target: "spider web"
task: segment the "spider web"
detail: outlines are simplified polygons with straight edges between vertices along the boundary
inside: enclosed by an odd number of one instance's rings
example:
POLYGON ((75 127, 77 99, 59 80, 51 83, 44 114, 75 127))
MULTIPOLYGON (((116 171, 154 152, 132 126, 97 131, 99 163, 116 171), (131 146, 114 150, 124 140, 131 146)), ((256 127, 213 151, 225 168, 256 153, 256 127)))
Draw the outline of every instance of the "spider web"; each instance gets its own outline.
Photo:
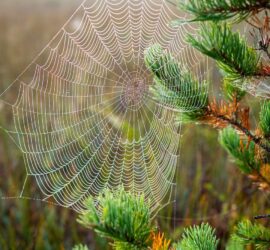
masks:
MULTIPOLYGON (((105 188, 112 189, 120 185, 135 193, 143 193, 150 203, 151 210, 155 211, 172 201, 175 184, 174 180, 179 158, 180 127, 174 122, 174 114, 166 104, 157 102, 152 98, 150 88, 153 83, 153 77, 144 64, 144 50, 154 44, 159 44, 177 60, 201 80, 205 79, 208 65, 206 60, 185 42, 185 33, 196 34, 196 29, 192 24, 184 23, 177 28, 170 25, 172 20, 185 18, 172 3, 161 0, 97 0, 83 2, 57 34, 26 69, 0 96, 3 103, 12 108, 14 129, 6 130, 23 153, 26 167, 26 183, 30 176, 34 178, 44 196, 44 201, 53 199, 57 204, 79 211, 83 208, 83 201, 89 196, 96 196, 105 188), (11 101, 13 94, 17 93, 16 101, 11 101)), ((196 102, 197 96, 190 95, 190 101, 196 102)), ((24 185, 21 192, 21 198, 24 194, 24 185)))

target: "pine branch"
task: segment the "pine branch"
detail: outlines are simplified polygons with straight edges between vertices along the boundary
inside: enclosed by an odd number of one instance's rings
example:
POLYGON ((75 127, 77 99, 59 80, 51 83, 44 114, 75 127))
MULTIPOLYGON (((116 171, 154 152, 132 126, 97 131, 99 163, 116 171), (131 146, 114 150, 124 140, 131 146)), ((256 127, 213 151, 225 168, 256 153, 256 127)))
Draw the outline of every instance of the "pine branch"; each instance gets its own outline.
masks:
POLYGON ((156 44, 145 51, 145 62, 149 70, 153 73, 155 84, 151 90, 156 100, 160 102, 171 106, 185 112, 185 117, 187 121, 194 120, 203 115, 208 105, 208 98, 207 94, 208 84, 205 82, 200 83, 182 66, 178 64, 171 54, 164 51, 160 45, 156 44))
MULTIPOLYGON (((220 135, 220 141, 223 146, 234 158, 237 164, 241 170, 248 174, 251 179, 258 185, 260 189, 270 189, 270 182, 268 170, 268 166, 262 164, 262 158, 261 154, 266 152, 270 154, 270 146, 263 136, 257 136, 251 132, 249 122, 249 108, 239 108, 239 101, 245 93, 231 85, 231 96, 232 102, 228 103, 222 102, 218 105, 216 101, 209 102, 208 97, 200 98, 200 95, 206 95, 206 92, 199 91, 199 83, 189 74, 183 74, 181 65, 177 64, 173 57, 162 50, 160 46, 156 45, 147 50, 145 54, 145 60, 148 67, 153 73, 156 79, 153 91, 157 101, 165 102, 182 114, 176 118, 181 122, 187 122, 194 121, 206 124, 223 129, 229 126, 229 128, 222 131, 220 135), (187 100, 191 97, 185 92, 186 88, 192 90, 192 96, 198 97, 195 107, 194 100, 187 100), (246 140, 241 140, 236 131, 240 132, 246 136, 246 140), (203 99, 208 101, 201 105, 203 99)), ((249 64, 248 58, 248 53, 242 51, 242 62, 238 64, 238 68, 243 67, 244 74, 250 72, 245 67, 245 63, 249 64)), ((265 128, 268 128, 268 116, 267 109, 262 109, 261 113, 262 119, 265 123, 265 128)), ((238 56, 231 56, 232 61, 238 56)), ((246 49, 245 45, 242 46, 241 49, 246 49)), ((250 63, 250 70, 254 70, 250 63)), ((231 51, 237 53, 233 49, 226 52, 231 51)), ((270 115, 270 104, 269 106, 269 117, 270 115)))
POLYGON ((255 249, 266 250, 270 248, 270 229, 266 228, 261 225, 256 223, 252 223, 249 221, 244 221, 242 222, 241 222, 237 225, 236 230, 233 236, 235 240, 241 243, 242 244, 247 245, 251 244, 255 246, 257 248, 255 249))
POLYGON ((204 24, 202 25, 199 33, 199 37, 195 37, 188 35, 187 39, 190 44, 195 48, 204 54, 212 58, 217 61, 218 65, 222 72, 224 76, 224 80, 234 85, 240 88, 244 81, 252 77, 256 77, 263 76, 259 67, 259 58, 253 48, 248 47, 247 43, 242 39, 239 33, 233 33, 230 27, 226 24, 221 25, 212 23, 207 25, 204 24))
POLYGON ((85 203, 87 210, 79 216, 78 222, 88 228, 93 228, 101 236, 114 240, 114 249, 123 250, 147 249, 151 243, 150 238, 150 234, 155 229, 151 226, 150 219, 150 210, 148 205, 145 201, 143 196, 135 196, 128 192, 125 192, 123 188, 121 188, 113 192, 106 190, 97 197, 98 205, 100 208, 100 212, 96 207, 92 198, 87 199, 85 203))
POLYGON ((215 235, 215 231, 209 224, 205 224, 203 223, 199 226, 194 226, 184 230, 184 232, 182 236, 182 240, 176 245, 176 250, 216 250, 218 245, 219 240, 218 240, 215 235))
MULTIPOLYGON (((231 125, 240 131, 261 148, 270 153, 270 146, 269 146, 263 142, 263 138, 253 135, 251 131, 240 122, 236 119, 232 119, 229 114, 218 112, 211 107, 207 96, 206 85, 198 82, 189 73, 185 72, 183 74, 183 67, 177 63, 173 57, 158 45, 154 45, 145 51, 145 60, 147 67, 151 70, 155 77, 155 84, 152 88, 152 91, 157 101, 168 104, 180 112, 183 111, 185 112, 180 116, 179 121, 183 122, 197 121, 216 126, 220 123, 223 125, 231 125)), ((245 94, 240 91, 233 90, 237 97, 237 102, 245 94)), ((243 57, 248 58, 248 56, 244 56, 243 57)))
POLYGON ((235 130, 231 127, 228 127, 219 132, 219 141, 220 143, 223 147, 236 161, 236 163, 242 171, 248 174, 250 174, 255 171, 259 171, 260 165, 260 164, 256 159, 255 143, 251 141, 252 142, 247 142, 240 139, 240 137, 235 130))
POLYGON ((260 124, 259 124, 262 131, 265 137, 269 139, 270 135, 270 101, 266 101, 261 105, 260 118, 260 124))
POLYGON ((251 179, 262 189, 269 190, 270 188, 270 181, 268 177, 264 173, 264 168, 269 166, 264 166, 258 158, 257 153, 254 142, 252 141, 241 139, 233 127, 228 127, 219 132, 219 142, 223 147, 235 160, 237 165, 244 173, 248 174, 251 179))
POLYGON ((230 125, 237 129, 239 131, 246 135, 250 140, 266 151, 270 153, 270 146, 266 145, 268 144, 263 143, 263 139, 264 138, 255 136, 252 132, 241 124, 241 123, 234 119, 231 119, 223 115, 211 112, 213 113, 210 114, 216 118, 228 123, 228 125, 230 125))
POLYGON ((270 4, 268 0, 209 0, 189 0, 186 4, 184 3, 180 4, 183 10, 189 13, 195 17, 191 21, 195 22, 196 21, 220 21, 232 18, 237 21, 240 21, 247 18, 253 14, 253 13, 257 13, 265 9, 270 9, 270 4))

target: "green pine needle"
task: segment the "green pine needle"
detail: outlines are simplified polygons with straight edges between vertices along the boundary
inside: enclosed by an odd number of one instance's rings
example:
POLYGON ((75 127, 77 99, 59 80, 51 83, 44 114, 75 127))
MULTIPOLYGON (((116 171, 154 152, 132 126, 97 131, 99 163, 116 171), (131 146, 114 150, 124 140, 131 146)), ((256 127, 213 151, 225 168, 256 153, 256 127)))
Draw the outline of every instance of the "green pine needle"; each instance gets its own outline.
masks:
POLYGON ((270 249, 270 229, 263 226, 259 224, 250 222, 251 221, 242 221, 237 225, 236 230, 233 236, 233 238, 241 244, 247 245, 251 244, 255 246, 256 249, 261 250, 266 250, 270 249))
POLYGON ((260 127, 263 132, 265 137, 269 138, 270 136, 270 101, 266 101, 261 105, 260 118, 260 127))
POLYGON ((74 250, 89 250, 89 248, 85 245, 80 244, 75 246, 71 249, 74 250))
POLYGON ((231 236, 227 242, 226 241, 226 246, 225 250, 245 250, 245 246, 238 241, 236 240, 232 237, 231 236))
POLYGON ((223 85, 223 91, 224 95, 229 101, 233 102, 235 99, 235 97, 237 102, 238 102, 245 96, 246 92, 235 86, 231 83, 228 81, 224 80, 223 85))
POLYGON ((149 242, 149 236, 153 229, 150 222, 150 209, 143 196, 137 196, 125 191, 122 187, 114 191, 106 190, 97 197, 98 204, 100 212, 95 206, 92 198, 87 199, 85 203, 87 210, 79 216, 78 222, 88 228, 93 228, 101 236, 114 240, 114 249, 120 250, 133 249, 147 249, 149 242))
POLYGON ((222 72, 224 76, 224 80, 234 85, 240 87, 243 82, 249 78, 257 74, 258 70, 259 58, 254 49, 248 46, 245 40, 241 37, 239 33, 234 33, 228 24, 219 24, 211 23, 209 24, 202 24, 199 33, 199 37, 188 35, 187 39, 190 44, 204 54, 212 58, 217 61, 218 65, 222 72))
POLYGON ((249 17, 252 13, 256 11, 260 11, 264 9, 270 8, 270 4, 268 0, 210 0, 189 0, 188 3, 180 3, 181 8, 186 12, 188 12, 195 17, 190 21, 220 21, 232 18, 236 21, 240 21, 249 17))
POLYGON ((219 136, 219 141, 222 146, 234 159, 239 168, 244 172, 248 174, 255 170, 259 170, 260 164, 256 161, 255 148, 255 143, 252 141, 248 142, 244 140, 242 140, 242 146, 240 142, 240 137, 236 130, 231 127, 228 127, 220 131, 219 136))
POLYGON ((218 245, 219 240, 216 238, 215 234, 215 230, 208 224, 203 223, 199 226, 194 226, 184 230, 184 232, 182 236, 182 240, 177 244, 176 249, 179 250, 216 250, 218 245))
POLYGON ((184 115, 187 120, 195 120, 204 115, 206 109, 208 105, 208 98, 207 93, 208 85, 204 82, 200 83, 185 69, 178 64, 172 55, 163 50, 161 46, 156 44, 145 51, 145 62, 147 67, 153 74, 155 83, 151 90, 155 98, 159 102, 164 103, 180 111, 185 112, 184 115))

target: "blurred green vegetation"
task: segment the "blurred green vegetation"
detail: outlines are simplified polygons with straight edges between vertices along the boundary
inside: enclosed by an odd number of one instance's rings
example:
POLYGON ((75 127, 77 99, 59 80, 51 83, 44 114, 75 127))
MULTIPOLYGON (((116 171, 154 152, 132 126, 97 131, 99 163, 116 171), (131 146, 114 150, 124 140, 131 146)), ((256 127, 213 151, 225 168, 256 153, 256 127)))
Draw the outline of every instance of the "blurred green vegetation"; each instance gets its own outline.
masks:
MULTIPOLYGON (((186 125, 182 128, 183 134, 181 142, 181 151, 176 180, 177 184, 175 197, 176 201, 162 210, 157 217, 158 225, 169 237, 176 241, 186 226, 207 221, 217 229, 217 234, 223 244, 228 239, 229 233, 238 220, 245 218, 252 218, 255 214, 270 213, 269 203, 266 195, 255 187, 248 178, 239 172, 217 141, 217 132, 213 129, 206 127, 194 125, 186 125)), ((0 91, 6 88, 32 60, 62 25, 76 7, 79 1, 69 1, 43 0, 38 1, 0 0, 0 91)), ((90 249, 107 249, 107 243, 99 239, 94 233, 81 227, 76 221, 76 213, 67 209, 48 204, 40 201, 21 199, 0 199, 0 249, 70 249, 74 245, 81 242, 88 245, 90 249)), ((0 193, 4 196, 17 195, 21 189, 25 176, 25 166, 22 156, 10 139, 7 134, 0 130, 0 193)), ((5 127, 11 126, 10 115, 0 102, 0 126, 5 127)), ((25 187, 35 195, 37 187, 29 185, 25 187)))

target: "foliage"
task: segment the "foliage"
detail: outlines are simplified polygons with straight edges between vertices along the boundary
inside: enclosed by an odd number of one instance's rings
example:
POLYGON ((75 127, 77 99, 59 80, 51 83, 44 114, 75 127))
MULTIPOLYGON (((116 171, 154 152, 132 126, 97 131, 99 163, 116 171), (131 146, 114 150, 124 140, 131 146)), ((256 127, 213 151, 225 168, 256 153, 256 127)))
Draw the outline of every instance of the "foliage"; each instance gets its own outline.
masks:
POLYGON ((226 245, 226 250, 245 250, 245 246, 238 241, 237 241, 232 237, 230 237, 226 245))
POLYGON ((182 9, 189 13, 193 15, 192 21, 220 21, 228 19, 233 18, 238 21, 245 19, 253 14, 254 12, 259 11, 265 8, 270 8, 269 0, 259 0, 261 1, 253 0, 195 0, 190 0, 186 3, 181 4, 182 9))
POLYGON ((148 48, 145 52, 145 62, 149 70, 154 74, 155 78, 155 84, 152 89, 152 92, 158 101, 160 101, 166 104, 169 104, 175 107, 182 111, 190 111, 184 114, 184 120, 190 121, 196 119, 204 114, 206 109, 208 105, 207 90, 207 83, 200 83, 188 72, 182 67, 178 64, 171 54, 164 51, 160 45, 156 44, 148 48))
POLYGON ((86 200, 85 204, 87 209, 84 213, 79 216, 78 222, 88 228, 93 228, 100 236, 109 238, 113 240, 113 245, 114 249, 124 250, 131 249, 141 250, 145 249, 160 250, 178 249, 187 250, 213 250, 217 248, 218 240, 215 235, 215 231, 209 225, 204 223, 199 226, 195 226, 184 230, 181 241, 172 248, 170 248, 170 240, 166 240, 163 233, 155 233, 155 229, 151 225, 149 214, 149 208, 143 197, 143 196, 132 194, 127 191, 126 193, 122 187, 114 191, 105 190, 98 198, 98 203, 101 209, 100 214, 94 203, 92 198, 86 200))
POLYGON ((238 103, 246 94, 246 92, 238 87, 237 87, 229 81, 228 81, 224 79, 223 84, 223 90, 224 96, 230 101, 234 101, 235 99, 238 103))
POLYGON ((254 142, 251 141, 251 142, 241 139, 239 135, 236 131, 236 130, 231 127, 228 127, 220 131, 219 136, 219 141, 220 143, 235 160, 240 169, 246 173, 249 174, 253 171, 258 169, 260 165, 257 161, 256 158, 255 150, 255 146, 254 142))
MULTIPOLYGON (((159 46, 155 45, 146 51, 145 60, 148 67, 158 79, 155 84, 153 94, 161 101, 167 96, 166 102, 172 106, 179 112, 186 111, 183 115, 189 121, 193 121, 203 124, 207 124, 219 129, 226 129, 220 132, 219 140, 221 144, 235 160, 240 169, 247 174, 263 189, 270 189, 270 176, 268 160, 268 156, 270 149, 268 138, 270 121, 270 112, 267 103, 262 106, 260 117, 260 129, 257 128, 252 130, 250 124, 250 107, 242 106, 241 102, 246 93, 242 88, 249 82, 257 78, 269 76, 268 66, 263 65, 260 57, 254 48, 248 46, 247 41, 237 32, 233 32, 231 26, 226 23, 220 23, 209 22, 200 24, 199 37, 188 35, 186 40, 195 48, 204 54, 214 59, 217 63, 224 77, 223 82, 223 87, 224 95, 229 101, 217 101, 214 97, 212 101, 205 93, 198 88, 198 81, 192 76, 186 77, 183 73, 184 65, 178 65, 170 54, 165 51, 159 46), (185 91, 180 91, 187 86, 194 91, 192 96, 199 96, 201 92, 202 99, 198 98, 194 106, 187 105, 185 110, 183 104, 178 102, 179 99, 184 100, 185 91), (204 104, 200 106, 203 100, 208 100, 204 104), (173 76, 173 83, 170 77, 173 76)), ((211 20, 210 16, 217 21, 237 16, 245 19, 250 14, 254 15, 253 10, 267 9, 269 4, 263 1, 218 1, 214 0, 208 1, 199 1, 191 0, 187 4, 183 4, 182 7, 195 15, 193 20, 196 21, 196 13, 205 11, 209 14, 209 18, 202 18, 200 21, 211 20), (217 15, 213 17, 211 10, 215 10, 217 15), (235 11, 231 12, 233 8, 235 11)), ((262 23, 263 27, 259 26, 259 17, 253 18, 257 23, 252 26, 257 28, 265 39, 261 42, 265 48, 269 45, 270 39, 263 34, 269 30, 269 19, 266 12, 265 21, 262 23)), ((267 53, 267 48, 263 51, 267 53)))
POLYGON ((72 250, 89 250, 89 248, 85 245, 80 244, 75 246, 74 246, 72 250))
MULTIPOLYGON (((188 35, 187 39, 190 44, 195 48, 204 54, 212 58, 217 62, 219 67, 224 75, 224 81, 228 87, 228 83, 238 84, 239 87, 243 81, 248 77, 256 75, 258 71, 258 66, 259 58, 253 48, 249 47, 240 35, 239 33, 234 33, 228 24, 221 24, 212 23, 208 24, 202 24, 199 33, 199 37, 188 35)), ((237 94, 242 96, 241 92, 237 94)))
POLYGON ((251 244, 255 246, 257 250, 258 249, 262 250, 266 250, 270 248, 270 229, 269 229, 265 227, 260 224, 250 222, 250 221, 246 220, 239 223, 236 228, 235 232, 233 236, 235 240, 239 242, 240 244, 247 245, 251 244))
POLYGON ((261 105, 260 118, 260 127, 264 135, 264 136, 269 138, 270 134, 270 101, 266 101, 261 105))
POLYGON ((92 198, 87 199, 85 203, 87 210, 79 216, 78 222, 88 228, 92 228, 102 236, 113 240, 114 244, 113 245, 115 249, 146 249, 150 243, 150 235, 154 229, 150 222, 150 210, 148 205, 144 200, 144 196, 135 196, 128 192, 126 192, 122 187, 113 192, 106 190, 101 194, 97 198, 98 207, 100 207, 100 212, 97 208, 92 198))
POLYGON ((177 244, 176 249, 179 250, 213 250, 217 249, 218 244, 219 240, 218 240, 215 235, 215 230, 208 224, 204 224, 203 222, 200 226, 196 226, 185 229, 182 238, 181 242, 177 244))
POLYGON ((168 250, 170 245, 170 240, 166 240, 163 233, 162 234, 160 233, 152 233, 151 237, 152 241, 152 244, 151 249, 154 250, 168 250))
MULTIPOLYGON (((111 192, 107 190, 97 198, 101 208, 100 215, 92 199, 87 199, 86 204, 87 210, 78 218, 80 223, 88 228, 93 228, 103 237, 108 237, 114 241, 113 245, 114 249, 123 250, 133 249, 137 250, 149 249, 156 250, 216 250, 219 242, 215 234, 215 230, 207 222, 197 226, 196 225, 185 229, 179 242, 170 248, 170 240, 166 240, 163 234, 154 232, 154 228, 150 225, 149 210, 148 205, 144 200, 142 196, 132 194, 128 192, 125 192, 123 187, 111 192)), ((226 248, 227 250, 242 249, 244 245, 254 244, 257 249, 269 249, 270 245, 270 230, 258 224, 254 224, 249 221, 243 221, 238 224, 234 233, 226 248)), ((78 245, 73 248, 75 250, 88 250, 87 246, 78 245)))
MULTIPOLYGON (((113 245, 114 249, 125 250, 132 249, 141 250, 145 249, 160 250, 216 250, 219 242, 215 234, 215 230, 209 224, 204 223, 190 227, 185 229, 179 242, 170 248, 170 240, 165 239, 164 234, 156 233, 150 222, 149 211, 148 204, 144 201, 143 196, 133 194, 126 192, 122 187, 113 191, 106 190, 103 194, 99 195, 98 201, 101 211, 98 211, 92 199, 87 199, 86 204, 87 210, 79 216, 79 222, 88 228, 93 228, 103 237, 108 237, 114 241, 113 245)), ((270 230, 258 224, 253 224, 249 221, 241 221, 238 225, 230 241, 226 248, 227 250, 242 249, 244 245, 252 244, 256 246, 256 249, 269 249, 270 245, 270 230)), ((78 245, 73 248, 75 250, 87 250, 88 248, 82 245, 78 245)))

